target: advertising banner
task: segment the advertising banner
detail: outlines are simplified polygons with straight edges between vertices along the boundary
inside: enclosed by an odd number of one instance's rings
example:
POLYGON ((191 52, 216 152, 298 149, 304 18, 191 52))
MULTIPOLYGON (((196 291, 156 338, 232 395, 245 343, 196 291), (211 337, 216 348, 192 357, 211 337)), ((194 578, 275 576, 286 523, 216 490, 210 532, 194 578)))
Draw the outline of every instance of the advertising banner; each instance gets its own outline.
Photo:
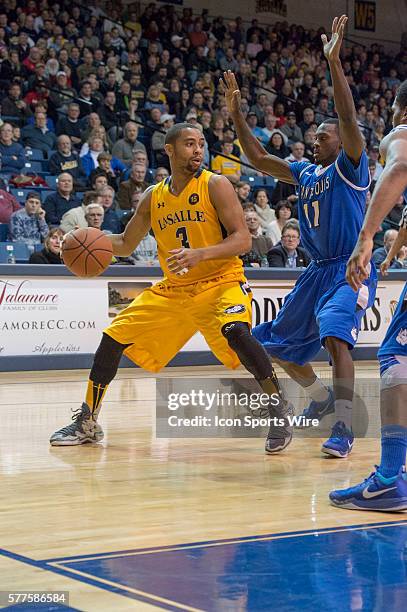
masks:
MULTIPOLYGON (((99 343, 101 333, 111 320, 145 289, 157 281, 152 278, 125 278, 115 279, 103 278, 80 280, 76 278, 32 277, 20 277, 0 278, 0 356, 17 355, 87 354, 94 352, 99 343)), ((380 281, 378 287, 375 303, 364 318, 357 346, 376 347, 380 345, 395 309, 404 281, 380 281)), ((252 280, 253 300, 253 325, 275 319, 283 304, 286 296, 295 284, 293 280, 252 280)), ((183 348, 187 351, 208 351, 208 346, 199 332, 183 348)))

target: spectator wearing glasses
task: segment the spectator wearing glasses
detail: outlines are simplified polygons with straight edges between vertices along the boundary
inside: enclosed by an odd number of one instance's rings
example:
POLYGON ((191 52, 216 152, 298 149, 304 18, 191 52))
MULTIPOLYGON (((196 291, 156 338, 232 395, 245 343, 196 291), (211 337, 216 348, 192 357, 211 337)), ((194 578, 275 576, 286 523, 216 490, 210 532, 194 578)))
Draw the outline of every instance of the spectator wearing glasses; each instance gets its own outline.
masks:
POLYGON ((267 255, 268 262, 270 267, 301 268, 307 267, 310 262, 310 257, 308 253, 304 248, 299 246, 300 240, 300 232, 298 223, 295 219, 287 222, 283 228, 281 238, 281 242, 272 248, 267 255))

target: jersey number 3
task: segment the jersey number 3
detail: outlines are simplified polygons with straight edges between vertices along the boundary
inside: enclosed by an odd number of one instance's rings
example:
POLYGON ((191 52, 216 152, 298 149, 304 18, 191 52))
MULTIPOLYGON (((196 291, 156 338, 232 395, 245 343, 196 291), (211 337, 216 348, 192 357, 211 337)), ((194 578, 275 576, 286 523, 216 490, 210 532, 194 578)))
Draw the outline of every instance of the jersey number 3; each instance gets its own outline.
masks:
POLYGON ((305 215, 309 224, 310 228, 315 228, 319 226, 319 201, 313 201, 311 205, 312 205, 314 211, 313 220, 313 224, 311 221, 309 217, 309 215, 308 204, 304 204, 304 209, 305 215))
POLYGON ((182 247, 189 249, 191 248, 189 242, 188 237, 187 230, 185 226, 184 226, 177 228, 176 234, 176 238, 180 238, 182 247))

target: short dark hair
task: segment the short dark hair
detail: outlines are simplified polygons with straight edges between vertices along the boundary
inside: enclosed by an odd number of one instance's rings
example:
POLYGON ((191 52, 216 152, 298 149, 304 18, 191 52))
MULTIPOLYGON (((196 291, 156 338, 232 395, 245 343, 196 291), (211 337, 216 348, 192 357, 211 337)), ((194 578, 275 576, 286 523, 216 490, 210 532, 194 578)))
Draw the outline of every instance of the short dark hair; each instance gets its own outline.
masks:
POLYGON ((165 144, 175 144, 180 135, 183 130, 188 129, 200 130, 197 126, 187 122, 177 123, 170 128, 166 133, 165 140, 165 144))
POLYGON ((27 193, 25 200, 26 201, 30 199, 36 199, 40 201, 41 203, 41 197, 39 193, 40 192, 33 191, 31 191, 27 193))
POLYGON ((399 106, 403 109, 407 106, 407 79, 401 83, 396 93, 396 100, 399 106))
POLYGON ((289 208, 292 212, 292 207, 291 203, 287 200, 281 200, 277 202, 275 210, 275 214, 277 219, 279 219, 280 212, 283 207, 285 208, 289 208))
POLYGON ((321 125, 323 124, 328 125, 334 125, 336 126, 336 130, 339 132, 339 119, 337 118, 328 118, 324 120, 321 125))

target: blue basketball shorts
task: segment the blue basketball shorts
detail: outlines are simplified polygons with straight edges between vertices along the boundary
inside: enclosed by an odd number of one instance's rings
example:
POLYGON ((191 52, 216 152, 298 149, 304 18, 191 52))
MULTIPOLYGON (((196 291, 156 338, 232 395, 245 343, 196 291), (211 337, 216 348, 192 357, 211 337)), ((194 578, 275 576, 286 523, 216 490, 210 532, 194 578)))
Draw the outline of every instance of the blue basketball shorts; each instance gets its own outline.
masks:
POLYGON ((347 256, 330 260, 326 260, 319 262, 313 261, 301 275, 292 291, 286 298, 283 306, 275 320, 258 325, 253 330, 253 334, 264 346, 270 355, 286 361, 302 365, 312 360, 323 346, 327 337, 335 337, 348 343, 349 348, 353 348, 357 340, 362 320, 366 310, 374 303, 377 280, 375 268, 371 266, 370 276, 359 291, 355 292, 348 284, 345 277, 347 256))

